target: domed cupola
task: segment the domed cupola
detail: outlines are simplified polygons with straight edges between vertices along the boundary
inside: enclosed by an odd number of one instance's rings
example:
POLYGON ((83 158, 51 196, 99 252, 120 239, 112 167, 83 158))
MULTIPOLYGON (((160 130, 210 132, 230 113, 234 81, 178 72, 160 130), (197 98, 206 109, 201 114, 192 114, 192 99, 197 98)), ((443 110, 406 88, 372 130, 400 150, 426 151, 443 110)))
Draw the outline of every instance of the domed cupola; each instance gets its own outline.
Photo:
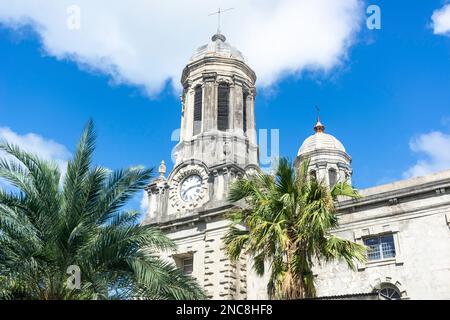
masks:
POLYGON ((316 125, 314 127, 315 134, 307 138, 300 147, 295 163, 298 169, 302 161, 309 159, 310 163, 309 171, 310 175, 323 181, 329 185, 333 186, 336 182, 343 181, 351 182, 352 171, 351 166, 351 158, 347 153, 343 144, 332 135, 325 133, 325 127, 318 118, 316 125))
POLYGON ((211 39, 209 43, 198 48, 189 61, 192 62, 202 59, 206 57, 215 57, 213 56, 219 57, 235 59, 240 61, 245 62, 245 59, 242 53, 237 49, 228 43, 226 37, 220 33, 216 33, 211 39))

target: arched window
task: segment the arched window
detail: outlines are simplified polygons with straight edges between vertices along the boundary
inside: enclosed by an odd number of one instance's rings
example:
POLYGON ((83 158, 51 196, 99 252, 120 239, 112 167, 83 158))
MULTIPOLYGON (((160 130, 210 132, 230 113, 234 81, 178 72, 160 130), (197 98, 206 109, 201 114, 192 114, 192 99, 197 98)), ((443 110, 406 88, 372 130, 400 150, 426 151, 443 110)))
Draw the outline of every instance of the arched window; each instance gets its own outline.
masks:
POLYGON ((389 283, 383 283, 380 285, 380 289, 378 289, 378 294, 380 299, 383 300, 400 300, 401 298, 401 293, 399 289, 395 286, 389 283))
POLYGON ((218 107, 217 122, 218 130, 225 131, 229 129, 229 102, 230 90, 229 85, 225 83, 220 83, 218 89, 218 107))
POLYGON ((202 120, 202 103, 203 95, 202 88, 200 85, 195 88, 194 103, 194 117, 193 122, 194 120, 193 127, 193 134, 196 135, 200 133, 201 132, 202 120))
POLYGON ((310 179, 315 180, 317 180, 317 174, 315 170, 311 170, 309 173, 310 179))
POLYGON ((246 93, 244 90, 243 99, 243 129, 244 135, 247 131, 247 99, 249 95, 247 91, 246 93))
POLYGON ((337 173, 335 169, 330 169, 329 172, 329 183, 330 187, 334 187, 336 185, 337 181, 337 173))

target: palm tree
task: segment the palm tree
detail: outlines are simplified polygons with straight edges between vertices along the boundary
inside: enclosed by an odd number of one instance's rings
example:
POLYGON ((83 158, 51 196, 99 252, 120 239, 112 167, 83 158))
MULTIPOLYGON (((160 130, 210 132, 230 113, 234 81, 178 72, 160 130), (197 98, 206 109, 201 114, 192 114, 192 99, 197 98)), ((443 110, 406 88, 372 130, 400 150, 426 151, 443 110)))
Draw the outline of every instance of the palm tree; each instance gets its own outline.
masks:
POLYGON ((104 168, 92 166, 95 138, 93 125, 90 121, 83 132, 74 157, 67 165, 67 171, 63 179, 57 165, 22 150, 18 147, 5 142, 0 145, 0 150, 5 151, 9 158, 0 160, 0 176, 10 184, 9 191, 0 188, 0 298, 7 299, 199 299, 206 297, 194 279, 186 276, 172 264, 159 259, 157 252, 176 249, 174 243, 154 227, 139 224, 140 212, 122 210, 127 201, 145 187, 153 171, 141 168, 131 168, 112 172, 104 168), (80 287, 73 286, 74 282, 67 268, 80 271, 81 278, 80 287))
POLYGON ((365 261, 365 250, 364 246, 337 237, 331 233, 338 225, 335 202, 338 196, 358 197, 357 193, 348 183, 338 183, 331 190, 323 182, 308 177, 308 161, 303 162, 298 171, 284 158, 279 161, 275 175, 260 173, 250 177, 237 180, 230 188, 229 200, 242 203, 240 207, 230 211, 231 226, 225 240, 227 251, 232 261, 236 261, 244 254, 248 254, 253 260, 253 268, 258 275, 262 276, 267 268, 270 273, 268 287, 268 293, 271 299, 299 299, 316 297, 313 270, 314 265, 335 260, 344 260, 350 268, 355 269, 355 261, 365 261))

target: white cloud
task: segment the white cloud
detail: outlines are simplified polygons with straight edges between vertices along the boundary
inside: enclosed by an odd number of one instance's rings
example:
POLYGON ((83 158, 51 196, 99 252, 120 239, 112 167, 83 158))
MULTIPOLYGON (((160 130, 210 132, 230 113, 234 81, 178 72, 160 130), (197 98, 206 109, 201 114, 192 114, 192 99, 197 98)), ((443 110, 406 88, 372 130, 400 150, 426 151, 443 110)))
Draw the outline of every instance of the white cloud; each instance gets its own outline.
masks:
POLYGON ((258 75, 260 86, 269 86, 285 75, 298 73, 305 70, 328 71, 342 62, 361 24, 364 13, 362 0, 226 0, 181 0, 161 1, 135 0, 131 1, 91 0, 1 0, 0 5, 0 21, 10 27, 15 28, 31 23, 40 36, 46 53, 59 59, 69 59, 75 61, 85 68, 109 74, 115 82, 142 86, 150 94, 157 94, 163 87, 167 80, 171 80, 177 87, 182 69, 196 48, 207 42, 216 29, 216 18, 207 16, 220 6, 236 8, 224 16, 223 30, 230 42, 241 50, 258 75), (76 31, 67 28, 67 8, 74 4, 81 8, 81 29, 76 31))
MULTIPOLYGON (((67 162, 71 155, 70 151, 64 146, 52 140, 46 139, 39 135, 32 133, 21 135, 13 131, 7 127, 0 127, 0 141, 5 141, 18 146, 25 151, 33 153, 46 160, 52 160, 59 166, 62 173, 66 172, 67 162)), ((5 158, 6 156, 4 152, 0 151, 0 158, 5 158)))
POLYGON ((146 214, 148 210, 149 206, 149 202, 148 195, 146 191, 143 191, 142 196, 140 203, 140 208, 142 213, 146 214))
POLYGON ((439 9, 434 11, 432 17, 432 24, 434 32, 434 34, 445 35, 450 35, 450 2, 443 7, 439 9))
POLYGON ((435 131, 430 133, 421 135, 411 140, 410 145, 411 150, 424 156, 422 159, 418 160, 416 164, 407 170, 403 175, 406 178, 425 175, 443 170, 450 169, 450 135, 437 131, 435 131))

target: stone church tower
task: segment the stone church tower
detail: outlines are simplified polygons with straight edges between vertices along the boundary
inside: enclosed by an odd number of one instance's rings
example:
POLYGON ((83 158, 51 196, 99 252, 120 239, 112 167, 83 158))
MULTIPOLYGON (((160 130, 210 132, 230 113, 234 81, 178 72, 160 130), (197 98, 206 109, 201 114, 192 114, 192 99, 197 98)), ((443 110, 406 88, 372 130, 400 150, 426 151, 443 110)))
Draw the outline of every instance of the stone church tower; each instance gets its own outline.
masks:
POLYGON ((160 177, 151 183, 147 189, 150 204, 145 223, 156 224, 175 240, 179 248, 177 255, 165 257, 172 260, 187 273, 192 274, 204 287, 211 299, 242 299, 247 297, 247 271, 245 259, 236 264, 231 264, 227 258, 222 239, 228 229, 229 224, 223 216, 233 205, 227 201, 228 190, 231 183, 236 178, 258 170, 258 148, 256 139, 254 103, 256 93, 255 86, 256 76, 254 72, 246 63, 242 54, 228 43, 224 35, 219 33, 214 35, 209 43, 199 48, 192 57, 183 72, 181 82, 184 89, 182 96, 182 113, 180 139, 174 151, 175 164, 173 170, 165 177, 166 167, 163 162, 160 167, 160 177))

